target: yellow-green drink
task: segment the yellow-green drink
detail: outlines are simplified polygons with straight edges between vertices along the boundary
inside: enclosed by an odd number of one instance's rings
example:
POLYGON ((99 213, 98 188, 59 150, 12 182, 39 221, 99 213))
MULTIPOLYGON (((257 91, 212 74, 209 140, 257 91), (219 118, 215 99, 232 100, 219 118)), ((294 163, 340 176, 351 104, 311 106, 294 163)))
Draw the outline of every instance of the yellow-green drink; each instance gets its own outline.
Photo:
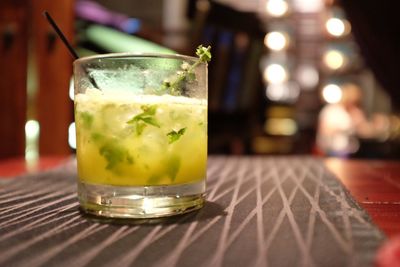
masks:
POLYGON ((180 184, 201 181, 206 176, 207 144, 207 108, 206 101, 178 96, 161 96, 114 94, 110 95, 104 94, 98 90, 92 89, 83 94, 77 94, 75 100, 76 110, 77 146, 78 170, 81 181, 89 183, 122 186, 150 186, 180 184), (146 119, 151 122, 147 124, 146 119))
POLYGON ((207 94, 206 63, 196 63, 195 58, 182 56, 140 55, 121 55, 98 56, 77 60, 75 64, 75 115, 77 138, 78 194, 81 206, 84 211, 101 216, 131 218, 146 218, 167 216, 187 212, 202 207, 204 200, 207 155, 207 94))

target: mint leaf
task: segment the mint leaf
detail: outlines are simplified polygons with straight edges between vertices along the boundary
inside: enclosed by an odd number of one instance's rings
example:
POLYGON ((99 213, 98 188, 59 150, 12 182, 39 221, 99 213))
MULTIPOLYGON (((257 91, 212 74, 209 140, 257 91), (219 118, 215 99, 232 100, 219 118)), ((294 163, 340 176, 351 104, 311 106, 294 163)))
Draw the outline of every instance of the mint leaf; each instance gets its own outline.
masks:
POLYGON ((143 123, 137 122, 135 126, 136 135, 140 136, 143 132, 144 129, 147 125, 143 123))
POLYGON ((104 139, 105 138, 103 134, 95 132, 91 134, 91 137, 94 142, 96 142, 104 139))
POLYGON ((157 120, 153 117, 146 117, 141 119, 146 123, 156 127, 160 128, 160 126, 157 120))
POLYGON ((184 128, 182 128, 178 131, 174 131, 174 130, 168 133, 167 134, 168 139, 169 143, 170 144, 177 141, 185 132, 186 131, 186 127, 184 128))
POLYGON ((126 123, 132 125, 133 125, 134 128, 137 135, 141 135, 142 134, 144 129, 149 125, 156 126, 154 127, 160 128, 160 124, 159 123, 155 117, 157 106, 155 105, 144 105, 140 108, 144 111, 141 113, 136 115, 126 123))
POLYGON ((178 156, 174 155, 170 155, 167 165, 167 170, 166 170, 168 175, 173 183, 176 178, 176 176, 179 170, 181 164, 181 160, 178 156))
POLYGON ((127 152, 126 161, 128 164, 133 164, 134 163, 134 159, 133 158, 129 153, 130 152, 127 152))
POLYGON ((185 80, 188 82, 194 82, 196 79, 195 73, 191 72, 187 73, 185 80))
POLYGON ((150 176, 147 182, 150 185, 154 185, 159 183, 160 181, 161 175, 157 174, 154 174, 150 176))
POLYGON ((147 181, 149 185, 154 185, 161 184, 161 179, 165 177, 169 177, 172 183, 173 182, 174 182, 179 171, 181 164, 181 159, 178 155, 174 154, 168 154, 166 157, 163 165, 164 167, 161 171, 151 174, 147 181))
POLYGON ((196 55, 198 56, 200 61, 205 63, 211 61, 211 46, 205 47, 204 47, 201 45, 200 44, 196 50, 196 55))
POLYGON ((117 143, 117 140, 110 140, 107 142, 102 146, 101 146, 99 151, 102 156, 107 160, 107 164, 106 169, 111 170, 115 169, 116 165, 122 163, 133 164, 134 162, 133 157, 132 157, 127 149, 117 143))
MULTIPOLYGON (((128 124, 131 124, 138 121, 142 121, 147 119, 150 118, 155 115, 157 107, 156 105, 144 105, 140 107, 142 108, 143 112, 134 116, 131 120, 127 121, 128 124)), ((153 122, 156 120, 153 118, 154 119, 153 122)), ((157 122, 156 124, 158 124, 157 122)))
POLYGON ((166 91, 174 95, 178 95, 182 94, 182 92, 185 82, 188 83, 194 82, 196 79, 195 75, 194 70, 200 63, 208 63, 211 59, 211 46, 205 47, 201 45, 196 48, 196 55, 198 56, 198 60, 192 65, 190 65, 186 62, 183 63, 180 70, 174 75, 164 80, 161 86, 161 90, 166 91))
POLYGON ((80 118, 82 121, 83 127, 87 129, 91 128, 91 127, 93 123, 94 119, 93 115, 88 112, 84 111, 86 112, 83 112, 79 113, 80 118))

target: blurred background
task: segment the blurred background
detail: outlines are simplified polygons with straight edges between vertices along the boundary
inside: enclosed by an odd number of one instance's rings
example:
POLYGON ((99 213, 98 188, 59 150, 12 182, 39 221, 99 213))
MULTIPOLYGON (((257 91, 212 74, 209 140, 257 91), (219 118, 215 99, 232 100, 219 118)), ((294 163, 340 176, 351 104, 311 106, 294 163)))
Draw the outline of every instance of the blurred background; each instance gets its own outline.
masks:
POLYGON ((290 0, 149 0, 145 1, 133 0, 57 0, 2 0, 0 4, 0 107, 0 158, 23 156, 32 161, 43 155, 67 155, 74 152, 75 142, 71 80, 73 59, 43 17, 41 12, 48 10, 81 56, 113 52, 168 52, 192 55, 199 44, 211 45, 213 57, 209 67, 209 154, 306 154, 352 158, 375 158, 400 159, 400 76, 397 65, 400 60, 400 26, 396 18, 396 4, 378 1, 290 0))

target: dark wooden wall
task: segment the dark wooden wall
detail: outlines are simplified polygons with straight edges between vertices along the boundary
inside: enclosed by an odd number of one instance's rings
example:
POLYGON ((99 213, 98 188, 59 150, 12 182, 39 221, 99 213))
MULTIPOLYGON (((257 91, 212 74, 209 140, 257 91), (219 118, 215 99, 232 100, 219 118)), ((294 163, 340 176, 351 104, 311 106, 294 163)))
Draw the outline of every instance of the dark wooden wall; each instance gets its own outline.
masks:
POLYGON ((0 56, 1 60, 0 69, 0 158, 19 155, 23 154, 25 149, 24 140, 25 136, 24 129, 26 118, 26 85, 27 75, 26 71, 27 63, 27 33, 28 9, 25 1, 19 0, 15 1, 11 0, 2 0, 0 3, 0 56))
POLYGON ((1 0, 0 5, 0 56, 1 60, 0 69, 0 158, 23 156, 25 149, 25 133, 24 128, 27 117, 27 73, 28 57, 34 70, 36 92, 35 101, 29 104, 34 106, 35 116, 40 122, 40 154, 67 154, 71 152, 68 146, 68 126, 72 120, 72 112, 73 104, 68 98, 69 81, 72 74, 72 59, 60 41, 54 34, 42 15, 43 10, 48 10, 56 20, 68 38, 73 39, 73 0, 54 1, 50 0, 1 0))

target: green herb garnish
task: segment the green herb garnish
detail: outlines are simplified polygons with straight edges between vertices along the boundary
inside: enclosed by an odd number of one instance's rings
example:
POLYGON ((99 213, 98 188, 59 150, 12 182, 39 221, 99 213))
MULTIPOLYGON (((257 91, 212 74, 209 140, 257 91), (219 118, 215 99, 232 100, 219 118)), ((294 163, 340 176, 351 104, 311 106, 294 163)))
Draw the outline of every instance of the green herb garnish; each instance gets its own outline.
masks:
POLYGON ((83 123, 83 127, 87 129, 88 129, 92 126, 94 118, 93 115, 88 112, 84 111, 86 112, 83 112, 79 113, 79 115, 83 123))
POLYGON ((133 125, 136 133, 137 135, 141 135, 143 131, 147 125, 151 125, 160 128, 160 124, 159 123, 155 117, 155 115, 157 107, 156 105, 143 105, 145 106, 140 106, 143 111, 143 112, 139 114, 134 116, 131 120, 127 121, 127 123, 133 125))
POLYGON ((95 132, 91 134, 91 139, 95 142, 100 141, 105 139, 105 136, 103 134, 96 132, 95 132))
POLYGON ((127 149, 120 145, 118 145, 117 140, 110 140, 104 144, 100 149, 100 154, 107 160, 107 164, 106 169, 110 170, 114 170, 117 165, 118 164, 124 162, 129 164, 133 164, 134 163, 134 159, 133 158, 129 153, 127 149))
POLYGON ((151 185, 158 184, 160 180, 160 178, 163 176, 159 174, 154 174, 150 176, 147 182, 149 184, 153 184, 151 185))
POLYGON ((177 131, 174 131, 174 130, 168 133, 167 134, 168 139, 169 143, 170 144, 178 140, 179 140, 180 137, 185 133, 186 129, 186 127, 184 127, 177 131))
POLYGON ((169 177, 172 183, 173 182, 174 182, 179 171, 181 165, 181 161, 180 157, 175 154, 169 154, 163 162, 164 164, 163 163, 164 168, 159 172, 152 174, 148 179, 148 184, 161 184, 161 179, 165 177, 169 177))
POLYGON ((181 164, 181 160, 178 156, 174 155, 170 155, 168 161, 167 165, 167 169, 166 171, 172 182, 174 182, 178 173, 181 164))
POLYGON ((195 65, 200 63, 201 62, 207 62, 211 61, 211 46, 205 47, 204 48, 201 44, 196 50, 196 54, 199 58, 199 61, 195 63, 195 65))
POLYGON ((188 82, 188 83, 192 82, 196 79, 195 75, 194 70, 200 63, 208 63, 211 59, 211 46, 205 47, 201 45, 196 49, 196 55, 198 56, 198 60, 192 65, 187 64, 189 63, 184 62, 181 67, 182 70, 178 71, 177 74, 171 77, 164 80, 162 84, 162 90, 166 90, 170 93, 175 95, 179 95, 181 93, 184 82, 188 82))

